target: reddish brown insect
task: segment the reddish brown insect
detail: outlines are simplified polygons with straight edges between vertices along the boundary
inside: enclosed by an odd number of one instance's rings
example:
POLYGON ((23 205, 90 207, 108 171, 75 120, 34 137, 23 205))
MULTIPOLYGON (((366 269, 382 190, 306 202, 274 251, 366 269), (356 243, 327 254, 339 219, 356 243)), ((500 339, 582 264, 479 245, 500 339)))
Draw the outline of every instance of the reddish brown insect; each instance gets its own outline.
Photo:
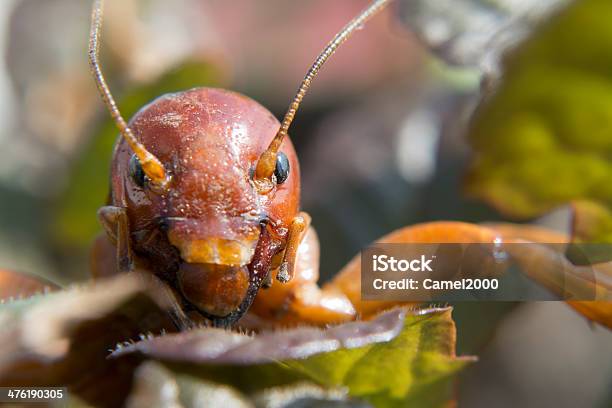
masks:
MULTIPOLYGON (((215 324, 225 326, 233 324, 251 308, 253 314, 270 321, 285 323, 301 321, 323 324, 351 319, 379 306, 370 303, 365 310, 359 299, 358 268, 352 264, 331 284, 322 290, 316 284, 318 277, 318 242, 308 215, 299 211, 300 191, 299 163, 287 133, 300 103, 321 66, 354 31, 388 4, 390 0, 376 0, 339 32, 318 57, 303 81, 281 124, 268 110, 249 98, 227 90, 202 88, 161 96, 137 113, 128 124, 123 119, 106 84, 98 63, 99 38, 102 21, 102 0, 94 2, 89 52, 90 65, 102 97, 121 133, 112 160, 109 204, 99 210, 99 217, 106 231, 106 237, 99 238, 94 249, 93 266, 96 275, 130 271, 136 266, 151 271, 180 293, 186 309, 195 309, 215 324)), ((436 225, 425 228, 404 230, 389 239, 405 240, 407 236, 425 237, 436 229, 436 225)))

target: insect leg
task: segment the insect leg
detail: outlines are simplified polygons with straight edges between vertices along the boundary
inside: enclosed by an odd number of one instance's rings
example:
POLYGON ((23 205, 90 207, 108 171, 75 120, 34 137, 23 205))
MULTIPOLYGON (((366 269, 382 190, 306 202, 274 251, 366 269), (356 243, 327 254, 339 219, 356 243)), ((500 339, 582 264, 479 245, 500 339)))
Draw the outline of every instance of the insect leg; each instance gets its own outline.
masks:
POLYGON ((281 264, 276 278, 279 282, 286 283, 290 281, 294 277, 295 271, 295 264, 297 256, 298 248, 304 237, 311 223, 311 218, 306 212, 300 212, 292 221, 289 229, 287 241, 282 263, 281 264))
POLYGON ((117 264, 119 272, 128 272, 134 270, 133 258, 130 245, 129 226, 129 222, 126 209, 121 207, 111 206, 105 206, 99 209, 98 214, 99 219, 111 242, 115 244, 117 252, 117 264))
MULTIPOLYGON (((304 234, 299 246, 295 260, 293 279, 287 283, 273 282, 271 287, 261 290, 258 294, 249 312, 256 327, 292 326, 298 324, 308 324, 321 326, 355 319, 355 311, 350 301, 340 290, 333 288, 323 291, 317 284, 319 276, 319 245, 317 236, 313 227, 309 227, 304 234)), ((278 269, 271 271, 271 275, 278 275, 278 269)))

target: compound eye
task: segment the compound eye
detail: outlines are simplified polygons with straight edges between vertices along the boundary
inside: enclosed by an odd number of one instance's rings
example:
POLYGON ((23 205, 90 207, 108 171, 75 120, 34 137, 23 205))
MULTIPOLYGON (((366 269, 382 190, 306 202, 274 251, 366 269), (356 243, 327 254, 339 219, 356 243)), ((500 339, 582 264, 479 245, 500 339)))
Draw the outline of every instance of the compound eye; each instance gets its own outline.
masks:
POLYGON ((135 184, 142 188, 144 187, 145 181, 145 174, 143 169, 137 156, 135 154, 130 157, 129 163, 129 174, 135 184))
POLYGON ((289 161, 287 157, 283 152, 278 152, 276 159, 276 165, 275 169, 274 174, 276 178, 277 184, 281 184, 285 182, 289 176, 290 166, 289 161))

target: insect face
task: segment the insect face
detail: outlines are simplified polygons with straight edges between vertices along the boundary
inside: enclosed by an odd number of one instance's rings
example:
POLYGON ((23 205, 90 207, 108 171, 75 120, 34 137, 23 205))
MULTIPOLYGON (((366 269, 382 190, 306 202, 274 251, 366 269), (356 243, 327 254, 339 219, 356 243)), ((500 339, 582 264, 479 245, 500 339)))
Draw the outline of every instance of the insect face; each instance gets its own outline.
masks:
POLYGON ((248 284, 247 266, 251 263, 262 232, 262 223, 281 239, 299 207, 299 166, 291 142, 286 142, 278 155, 274 189, 262 192, 253 180, 253 168, 280 124, 266 109, 252 100, 232 92, 214 89, 196 89, 159 98, 139 112, 130 123, 130 128, 145 147, 160 160, 171 179, 164 191, 154 189, 128 145, 120 139, 113 158, 112 181, 112 205, 126 208, 135 252, 155 261, 153 267, 164 276, 176 275, 183 294, 188 300, 211 314, 224 316, 241 302, 248 284))

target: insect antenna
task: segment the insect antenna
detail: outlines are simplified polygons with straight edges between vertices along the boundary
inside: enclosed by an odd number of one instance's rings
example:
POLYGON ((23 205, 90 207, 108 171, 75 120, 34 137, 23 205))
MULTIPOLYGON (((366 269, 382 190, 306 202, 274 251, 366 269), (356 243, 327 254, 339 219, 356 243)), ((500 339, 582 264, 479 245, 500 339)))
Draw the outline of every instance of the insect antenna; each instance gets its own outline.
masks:
POLYGON ((357 30, 361 28, 369 19, 385 8, 391 0, 375 0, 365 9, 345 26, 326 46, 318 56, 315 61, 306 74, 284 117, 279 130, 264 153, 260 156, 255 169, 255 180, 271 180, 273 174, 275 169, 277 154, 299 107, 301 102, 308 90, 314 78, 324 64, 339 47, 343 43, 357 30))
POLYGON ((121 134, 138 158, 145 174, 155 185, 164 188, 167 184, 169 180, 163 165, 158 158, 148 151, 143 144, 139 142, 121 114, 102 73, 99 62, 99 53, 100 35, 103 18, 103 0, 94 0, 93 4, 89 42, 89 48, 88 53, 90 69, 93 76, 102 99, 116 124, 121 134))

